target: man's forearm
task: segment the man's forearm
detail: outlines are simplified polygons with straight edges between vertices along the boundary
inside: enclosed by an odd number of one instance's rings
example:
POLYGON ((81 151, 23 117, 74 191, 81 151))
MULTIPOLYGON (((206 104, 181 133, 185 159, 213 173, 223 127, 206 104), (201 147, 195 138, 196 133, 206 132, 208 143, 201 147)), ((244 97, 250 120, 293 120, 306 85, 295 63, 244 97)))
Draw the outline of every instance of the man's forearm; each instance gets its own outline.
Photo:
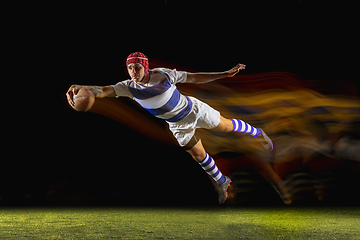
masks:
POLYGON ((210 82, 215 80, 224 78, 228 77, 232 77, 238 73, 241 70, 245 69, 246 65, 238 63, 236 66, 229 70, 224 72, 220 72, 200 73, 187 73, 187 81, 185 82, 192 83, 205 83, 210 82))
POLYGON ((212 72, 208 73, 187 73, 187 82, 194 83, 200 83, 198 84, 210 82, 215 80, 220 79, 227 77, 227 72, 212 72))
POLYGON ((116 95, 115 91, 114 90, 111 86, 103 86, 105 87, 99 86, 92 86, 80 85, 76 85, 77 88, 84 88, 89 90, 93 93, 95 97, 99 98, 110 97, 115 97, 116 95))

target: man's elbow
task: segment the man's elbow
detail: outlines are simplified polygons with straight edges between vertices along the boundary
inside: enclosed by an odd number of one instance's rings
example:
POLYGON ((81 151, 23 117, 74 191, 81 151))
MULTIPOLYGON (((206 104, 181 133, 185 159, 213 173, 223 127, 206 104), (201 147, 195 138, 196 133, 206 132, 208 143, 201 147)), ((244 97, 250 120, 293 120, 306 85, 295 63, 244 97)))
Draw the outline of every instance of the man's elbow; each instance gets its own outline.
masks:
POLYGON ((187 73, 187 78, 186 83, 196 83, 196 78, 194 73, 187 73))
POLYGON ((115 89, 111 86, 105 86, 103 87, 102 88, 102 97, 115 97, 116 95, 115 89))

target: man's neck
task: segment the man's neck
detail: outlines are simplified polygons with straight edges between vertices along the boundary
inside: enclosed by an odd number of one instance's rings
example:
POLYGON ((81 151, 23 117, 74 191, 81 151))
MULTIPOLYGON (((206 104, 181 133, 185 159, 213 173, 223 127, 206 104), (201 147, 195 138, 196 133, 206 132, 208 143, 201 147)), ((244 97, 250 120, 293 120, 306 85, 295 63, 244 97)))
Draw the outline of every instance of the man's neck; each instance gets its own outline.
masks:
POLYGON ((149 78, 149 73, 145 76, 144 76, 142 80, 136 82, 139 84, 146 84, 148 82, 149 78))

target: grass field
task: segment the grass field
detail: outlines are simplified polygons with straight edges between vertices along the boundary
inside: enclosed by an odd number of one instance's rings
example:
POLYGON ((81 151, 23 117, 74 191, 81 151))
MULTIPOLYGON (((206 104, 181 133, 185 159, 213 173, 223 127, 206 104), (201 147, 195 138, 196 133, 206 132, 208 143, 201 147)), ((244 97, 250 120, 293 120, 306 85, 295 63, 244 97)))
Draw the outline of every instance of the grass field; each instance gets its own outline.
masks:
POLYGON ((349 207, 345 208, 333 207, 311 207, 248 208, 235 208, 229 207, 207 208, 129 208, 114 207, 113 208, 0 208, 0 239, 327 239, 359 239, 360 233, 360 207, 349 207))

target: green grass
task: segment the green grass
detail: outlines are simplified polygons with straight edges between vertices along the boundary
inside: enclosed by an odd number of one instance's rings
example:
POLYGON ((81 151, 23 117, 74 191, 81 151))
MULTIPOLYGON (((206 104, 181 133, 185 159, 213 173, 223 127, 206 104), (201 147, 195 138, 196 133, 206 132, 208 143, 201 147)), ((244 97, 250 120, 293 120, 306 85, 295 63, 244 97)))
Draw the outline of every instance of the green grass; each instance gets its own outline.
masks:
POLYGON ((360 207, 336 208, 296 208, 292 207, 276 208, 228 208, 224 207, 214 208, 121 208, 14 208, 10 209, 4 208, 0 209, 0 239, 328 239, 357 239, 360 235, 360 207))

